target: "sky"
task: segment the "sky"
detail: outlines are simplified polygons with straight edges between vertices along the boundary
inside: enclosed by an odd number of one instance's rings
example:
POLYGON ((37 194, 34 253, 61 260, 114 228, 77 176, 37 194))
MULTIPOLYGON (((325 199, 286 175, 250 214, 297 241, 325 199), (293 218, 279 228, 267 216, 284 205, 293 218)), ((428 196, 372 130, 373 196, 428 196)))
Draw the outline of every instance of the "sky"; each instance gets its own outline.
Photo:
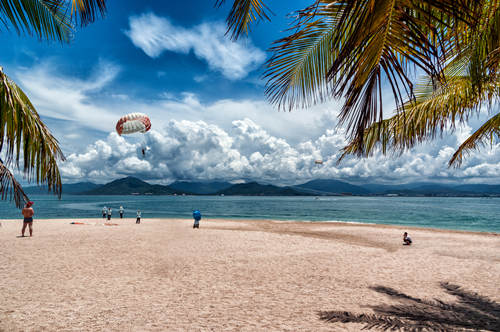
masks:
MULTIPOLYGON (((271 22, 264 21, 254 25, 249 35, 234 42, 225 35, 225 20, 231 1, 221 8, 214 8, 215 1, 192 0, 187 3, 174 1, 108 1, 108 12, 105 18, 76 31, 70 44, 44 41, 0 28, 0 66, 26 93, 47 125, 58 140, 66 158, 59 166, 64 183, 87 181, 102 183, 126 176, 136 176, 149 182, 167 184, 177 180, 246 182, 255 181, 280 185, 299 184, 314 179, 336 179, 354 183, 386 183, 433 182, 457 184, 468 183, 500 184, 500 142, 469 155, 460 168, 448 168, 447 163, 456 148, 488 117, 484 113, 456 129, 399 155, 375 153, 372 157, 361 159, 349 157, 337 165, 341 147, 346 145, 345 128, 337 126, 337 117, 343 100, 330 100, 309 108, 284 112, 269 104, 264 93, 266 80, 262 78, 266 61, 272 55, 268 50, 274 40, 286 36, 293 11, 310 5, 310 1, 267 1, 272 11, 271 22), (119 117, 132 112, 146 113, 151 118, 152 128, 148 133, 119 136, 114 129, 119 117), (314 160, 323 160, 323 164, 315 164, 314 160)), ((389 115, 394 106, 388 89, 384 106, 389 115)))

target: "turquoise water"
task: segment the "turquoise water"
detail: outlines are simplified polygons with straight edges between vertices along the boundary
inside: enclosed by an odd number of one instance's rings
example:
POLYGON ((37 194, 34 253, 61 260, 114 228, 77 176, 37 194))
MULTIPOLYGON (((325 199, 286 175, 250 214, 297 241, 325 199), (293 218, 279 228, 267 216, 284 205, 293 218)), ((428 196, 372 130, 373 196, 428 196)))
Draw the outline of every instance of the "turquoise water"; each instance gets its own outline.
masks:
MULTIPOLYGON (((134 217, 137 209, 141 209, 143 218, 163 217, 190 218, 193 209, 200 209, 204 218, 263 219, 313 221, 340 221, 400 225, 449 229, 495 232, 500 233, 500 198, 412 197, 358 197, 354 196, 328 197, 268 197, 214 196, 86 196, 66 195, 59 201, 54 196, 40 195, 32 195, 30 198, 35 202, 35 218, 91 218, 100 217, 102 206, 112 207, 114 218, 118 216, 118 209, 121 204, 125 210, 125 217, 134 217)), ((1 201, 0 206, 0 219, 20 219, 20 211, 15 208, 12 202, 1 201)))

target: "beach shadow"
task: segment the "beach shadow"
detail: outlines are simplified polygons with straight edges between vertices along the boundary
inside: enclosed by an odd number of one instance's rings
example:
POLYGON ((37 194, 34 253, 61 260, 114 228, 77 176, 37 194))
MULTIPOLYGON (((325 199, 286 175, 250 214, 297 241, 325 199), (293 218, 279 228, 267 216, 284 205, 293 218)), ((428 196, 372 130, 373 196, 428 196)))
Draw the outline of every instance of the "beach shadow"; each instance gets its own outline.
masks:
POLYGON ((364 325, 363 329, 373 329, 385 331, 468 331, 473 330, 500 331, 500 304, 476 293, 467 291, 456 285, 448 283, 440 283, 441 287, 448 293, 457 297, 458 301, 447 303, 438 299, 426 300, 413 297, 388 287, 380 286, 370 288, 373 290, 387 295, 402 303, 395 305, 383 305, 370 306, 375 314, 358 314, 342 311, 322 311, 318 313, 321 320, 333 323, 359 323, 364 325))

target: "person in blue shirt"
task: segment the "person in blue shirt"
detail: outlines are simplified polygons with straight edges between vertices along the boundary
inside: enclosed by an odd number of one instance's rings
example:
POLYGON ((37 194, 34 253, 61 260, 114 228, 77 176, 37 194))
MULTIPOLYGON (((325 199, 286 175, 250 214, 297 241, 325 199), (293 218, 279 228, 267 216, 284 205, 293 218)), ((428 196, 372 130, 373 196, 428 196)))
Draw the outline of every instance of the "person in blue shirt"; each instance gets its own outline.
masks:
POLYGON ((199 228, 199 223, 201 219, 201 212, 198 210, 197 210, 193 211, 193 213, 194 223, 193 228, 199 228))

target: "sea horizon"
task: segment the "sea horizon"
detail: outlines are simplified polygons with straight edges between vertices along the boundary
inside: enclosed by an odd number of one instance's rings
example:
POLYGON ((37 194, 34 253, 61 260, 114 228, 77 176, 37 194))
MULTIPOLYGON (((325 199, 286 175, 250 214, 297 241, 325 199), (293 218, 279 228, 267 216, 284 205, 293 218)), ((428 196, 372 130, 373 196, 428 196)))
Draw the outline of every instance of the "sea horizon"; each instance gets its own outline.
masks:
MULTIPOLYGON (((192 210, 198 209, 202 212, 203 218, 270 220, 284 221, 376 224, 467 231, 500 233, 500 224, 496 218, 500 213, 500 198, 494 197, 417 197, 357 196, 323 196, 319 197, 305 196, 210 196, 206 195, 200 196, 111 195, 105 196, 65 195, 60 200, 51 195, 30 195, 31 199, 35 202, 35 220, 48 219, 64 219, 101 218, 103 206, 112 208, 112 220, 119 218, 118 209, 123 205, 125 218, 134 218, 137 210, 141 210, 142 218, 164 218, 191 219, 192 210)), ((12 206, 13 202, 0 202, 0 219, 20 219, 20 211, 12 206)))

